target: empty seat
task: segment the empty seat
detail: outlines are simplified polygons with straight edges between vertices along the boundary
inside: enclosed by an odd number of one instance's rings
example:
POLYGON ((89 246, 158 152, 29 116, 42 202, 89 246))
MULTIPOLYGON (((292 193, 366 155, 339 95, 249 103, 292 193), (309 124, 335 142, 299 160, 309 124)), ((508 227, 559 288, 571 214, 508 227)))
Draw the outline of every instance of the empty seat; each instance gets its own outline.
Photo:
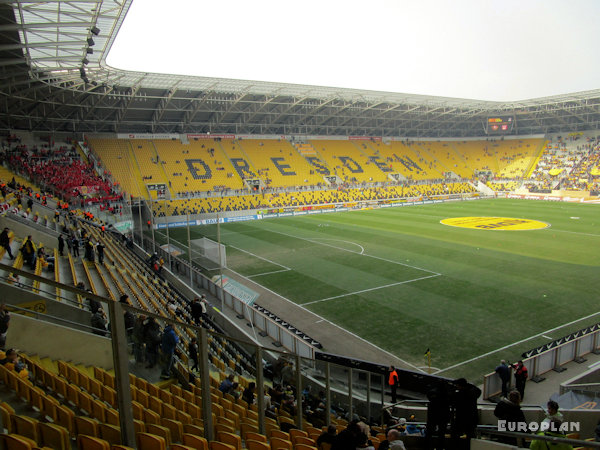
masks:
POLYGON ((145 450, 167 450, 166 442, 164 438, 150 433, 137 433, 136 438, 137 448, 145 450))
POLYGON ((120 427, 114 425, 108 424, 99 424, 99 437, 107 441, 112 445, 117 445, 121 444, 121 431, 120 427))
POLYGON ((204 438, 200 436, 187 433, 183 433, 182 440, 183 444, 189 446, 198 450, 209 450, 208 441, 204 438))
POLYGON ((51 448, 54 450, 71 450, 71 445, 69 433, 67 429, 59 425, 48 423, 40 423, 39 426, 40 442, 42 446, 51 448))
POLYGON ((102 439, 95 437, 83 435, 77 435, 77 446, 78 450, 110 450, 110 444, 106 441, 102 439))

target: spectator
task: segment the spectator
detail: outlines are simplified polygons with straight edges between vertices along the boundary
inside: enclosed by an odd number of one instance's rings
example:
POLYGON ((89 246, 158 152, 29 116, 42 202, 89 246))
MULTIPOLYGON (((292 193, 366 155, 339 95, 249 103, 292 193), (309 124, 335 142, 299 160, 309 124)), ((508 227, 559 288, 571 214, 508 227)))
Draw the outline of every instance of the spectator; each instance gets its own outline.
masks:
POLYGON ((0 352, 0 364, 6 367, 7 369, 16 371, 20 378, 28 378, 28 371, 26 366, 20 359, 18 355, 17 350, 11 348, 4 352, 0 352))
MULTIPOLYGON (((506 421, 506 429, 514 430, 518 430, 518 423, 526 423, 525 417, 520 405, 521 399, 519 392, 515 390, 508 393, 508 398, 504 398, 495 406, 494 414, 498 419, 506 421)), ((517 445, 517 439, 512 437, 502 437, 499 441, 511 445, 517 445)))
POLYGON ((85 243, 85 257, 88 261, 93 262, 94 262, 94 246, 91 240, 86 238, 85 243))
POLYGON ((62 234, 59 234, 58 239, 58 247, 59 255, 62 256, 64 251, 65 241, 62 234))
POLYGON ((0 235, 0 247, 1 245, 5 249, 9 256, 11 260, 15 259, 12 253, 10 245, 9 228, 5 227, 0 235))
POLYGON ((193 364, 191 368, 192 371, 197 370, 195 371, 199 370, 198 367, 198 351, 197 342, 196 338, 191 338, 191 339, 188 345, 188 350, 189 358, 192 360, 193 364))
POLYGON ((501 360, 501 363, 495 369, 495 371, 499 376, 502 384, 501 389, 502 393, 502 397, 507 397, 509 385, 510 385, 510 381, 511 373, 510 369, 505 360, 501 360))
POLYGON ((32 236, 28 235, 26 239, 21 248, 21 253, 22 251, 24 261, 28 264, 31 269, 34 271, 36 263, 36 249, 35 245, 32 240, 32 236))
POLYGON ((202 305, 199 298, 195 297, 192 302, 190 308, 191 308, 191 312, 192 320, 193 318, 195 324, 198 325, 201 323, 202 311, 202 305))
POLYGON ((450 416, 450 408, 447 385, 444 382, 440 381, 427 391, 427 396, 428 400, 427 411, 426 437, 429 443, 428 447, 432 448, 434 439, 438 441, 436 447, 444 448, 444 443, 447 426, 450 416))
POLYGON ((401 439, 401 433, 396 429, 392 429, 388 431, 387 435, 387 439, 389 443, 389 447, 387 447, 391 450, 406 450, 406 449, 402 440, 401 439))
POLYGON ((525 385, 528 378, 528 372, 522 360, 519 360, 517 364, 513 365, 515 372, 515 386, 521 396, 523 400, 524 396, 525 385))
POLYGON ((158 357, 158 351, 161 341, 160 326, 154 317, 149 317, 145 325, 143 333, 146 350, 146 360, 147 364, 146 368, 152 368, 156 365, 158 357))
MULTIPOLYGON (((573 450, 572 446, 568 444, 559 443, 553 442, 551 443, 547 441, 534 439, 530 445, 530 450, 545 450, 549 449, 558 450, 573 450)), ((553 419, 550 423, 550 429, 548 430, 537 433, 537 435, 541 436, 552 437, 565 438, 565 436, 560 430, 562 423, 559 419, 553 419)))
POLYGON ((97 242, 96 247, 96 251, 98 255, 98 261, 102 266, 103 262, 104 256, 104 251, 105 247, 101 242, 97 242))
POLYGON ((235 376, 233 374, 229 374, 221 383, 219 387, 219 390, 224 394, 228 393, 229 394, 230 394, 234 384, 234 380, 235 376))
POLYGON ((332 424, 328 426, 327 431, 323 433, 318 437, 316 441, 317 447, 321 448, 321 444, 324 443, 331 445, 335 442, 337 433, 337 429, 336 426, 332 424))
POLYGON ((134 323, 132 337, 133 345, 133 349, 135 361, 139 364, 144 362, 144 323, 146 318, 143 314, 136 317, 134 323))
MULTIPOLYGON (((132 338, 135 320, 134 314, 130 310, 125 310, 123 314, 124 318, 125 327, 128 343, 132 342, 132 338)), ((130 305, 128 294, 124 294, 120 296, 119 302, 126 305, 130 305)))
POLYGON ((475 386, 470 385, 465 378, 460 378, 454 381, 455 387, 455 391, 452 400, 452 406, 454 410, 453 425, 452 423, 451 433, 453 440, 457 440, 461 435, 466 434, 468 440, 474 436, 478 420, 477 400, 481 394, 481 390, 475 386))
POLYGON ((96 312, 92 314, 91 321, 91 325, 93 329, 93 333, 102 336, 106 336, 107 326, 107 319, 102 307, 99 307, 96 312))
POLYGON ((4 350, 6 343, 6 337, 9 325, 10 319, 10 314, 6 307, 5 303, 0 303, 0 348, 4 350))
POLYGON ((551 400, 547 402, 547 406, 546 417, 543 422, 550 423, 552 419, 557 419, 561 421, 563 420, 563 415, 559 411, 559 406, 557 402, 551 400))
POLYGON ((165 379, 171 378, 171 372, 173 364, 174 357, 174 353, 177 345, 179 343, 179 339, 174 330, 172 326, 169 323, 165 328, 162 335, 161 344, 161 349, 163 357, 163 366, 160 378, 165 379))
POLYGON ((79 257, 79 248, 80 244, 79 239, 75 236, 77 235, 73 235, 70 240, 71 240, 71 245, 73 256, 74 257, 79 257))
POLYGON ((255 391, 256 385, 254 382, 250 382, 247 388, 243 391, 242 398, 245 402, 246 401, 249 406, 253 404, 254 404, 255 396, 255 391))

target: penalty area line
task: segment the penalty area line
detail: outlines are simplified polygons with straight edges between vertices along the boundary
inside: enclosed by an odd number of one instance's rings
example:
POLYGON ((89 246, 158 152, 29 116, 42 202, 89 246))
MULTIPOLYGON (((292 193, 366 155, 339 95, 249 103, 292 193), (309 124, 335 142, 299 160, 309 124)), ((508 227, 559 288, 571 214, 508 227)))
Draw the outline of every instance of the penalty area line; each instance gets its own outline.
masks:
POLYGON ((279 270, 262 273, 252 275, 248 275, 247 278, 250 278, 262 276, 272 274, 290 271, 292 269, 281 269, 283 270, 279 270))
POLYGON ((302 237, 290 234, 275 230, 269 230, 270 232, 279 234, 297 239, 302 240, 316 244, 325 246, 333 248, 362 256, 364 256, 403 266, 408 267, 425 272, 433 274, 437 276, 441 275, 440 273, 419 267, 407 264, 377 256, 371 255, 365 253, 361 253, 340 247, 325 243, 316 241, 312 239, 302 237))
POLYGON ((371 346, 384 353, 393 359, 397 360, 406 365, 422 373, 426 373, 424 370, 402 359, 396 355, 384 349, 339 325, 313 312, 299 304, 294 302, 293 301, 254 281, 249 279, 246 277, 231 269, 227 268, 227 270, 234 274, 251 282, 256 284, 266 291, 271 293, 277 297, 297 307, 314 316, 324 322, 326 322, 341 331, 371 346))
POLYGON ((290 268, 284 265, 280 264, 268 259, 255 254, 232 245, 229 245, 229 247, 233 248, 239 251, 241 251, 250 255, 278 266, 281 267, 286 270, 291 270, 290 268))
POLYGON ((348 293, 322 299, 312 301, 300 304, 302 306, 304 306, 344 297, 373 291, 395 286, 414 282, 422 280, 437 277, 441 275, 436 274, 435 275, 431 275, 404 281, 389 284, 375 287, 358 291, 348 293))

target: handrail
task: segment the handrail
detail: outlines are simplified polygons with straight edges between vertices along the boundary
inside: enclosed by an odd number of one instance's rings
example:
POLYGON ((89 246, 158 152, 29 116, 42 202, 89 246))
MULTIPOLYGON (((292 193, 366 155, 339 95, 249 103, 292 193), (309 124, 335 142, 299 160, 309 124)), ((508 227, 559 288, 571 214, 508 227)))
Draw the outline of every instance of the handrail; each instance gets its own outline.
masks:
MULTIPOLYGON (((90 325, 83 324, 78 322, 74 322, 60 317, 43 313, 37 311, 24 308, 14 305, 7 303, 6 302, 6 306, 9 312, 21 312, 28 315, 34 314, 37 320, 41 320, 45 322, 51 322, 48 319, 66 324, 72 328, 82 328, 89 329, 92 333, 97 329, 90 325)), ((106 330, 103 334, 103 336, 110 337, 111 333, 110 330, 106 330)))

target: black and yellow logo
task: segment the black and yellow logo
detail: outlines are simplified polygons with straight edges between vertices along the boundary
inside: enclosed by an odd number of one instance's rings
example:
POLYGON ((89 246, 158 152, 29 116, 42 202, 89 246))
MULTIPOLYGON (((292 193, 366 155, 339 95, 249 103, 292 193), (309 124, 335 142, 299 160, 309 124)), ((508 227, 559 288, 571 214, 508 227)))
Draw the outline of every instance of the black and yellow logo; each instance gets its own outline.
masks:
POLYGON ((475 229, 488 230, 534 230, 546 228, 550 226, 549 224, 541 221, 518 218, 494 217, 458 217, 454 218, 448 218, 440 221, 442 224, 450 226, 475 229))

